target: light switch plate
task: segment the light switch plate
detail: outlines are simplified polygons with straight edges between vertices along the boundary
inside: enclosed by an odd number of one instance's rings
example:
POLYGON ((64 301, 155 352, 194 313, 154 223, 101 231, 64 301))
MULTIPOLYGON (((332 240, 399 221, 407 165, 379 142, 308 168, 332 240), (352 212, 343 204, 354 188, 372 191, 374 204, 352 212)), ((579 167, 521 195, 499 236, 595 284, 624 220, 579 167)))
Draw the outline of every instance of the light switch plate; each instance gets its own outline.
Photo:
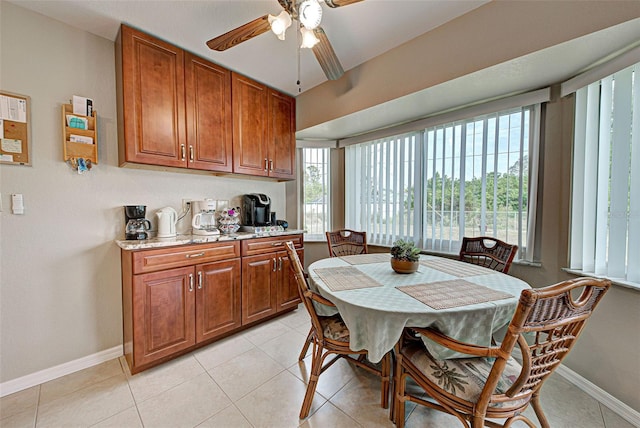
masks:
POLYGON ((23 195, 21 194, 12 194, 12 213, 17 215, 21 215, 24 214, 24 210, 23 195))

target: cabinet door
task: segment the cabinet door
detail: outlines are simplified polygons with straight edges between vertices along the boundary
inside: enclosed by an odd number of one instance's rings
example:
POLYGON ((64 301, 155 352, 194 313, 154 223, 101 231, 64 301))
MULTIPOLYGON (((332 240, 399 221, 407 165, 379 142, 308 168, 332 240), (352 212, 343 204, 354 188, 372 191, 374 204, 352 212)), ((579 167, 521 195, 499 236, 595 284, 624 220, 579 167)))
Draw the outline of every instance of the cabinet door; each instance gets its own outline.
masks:
POLYGON ((268 158, 267 145, 268 123, 267 116, 268 106, 267 87, 259 83, 232 72, 233 136, 233 153, 234 163, 233 172, 238 173, 264 176, 268 176, 268 158))
POLYGON ((196 267, 197 284, 196 303, 196 342, 201 342, 218 336, 241 326, 241 264, 240 259, 232 260, 200 265, 196 267))
POLYGON ((194 273, 193 267, 186 267, 139 275, 135 275, 133 281, 133 319, 134 341, 134 360, 136 366, 147 364, 185 349, 195 344, 195 306, 194 273))
POLYGON ((296 129, 295 114, 295 99, 291 97, 271 89, 269 91, 269 133, 268 137, 269 145, 269 176, 272 177, 286 179, 295 179, 295 133, 296 129))
POLYGON ((148 35, 123 25, 121 32, 122 56, 122 115, 118 115, 123 121, 124 131, 121 152, 121 162, 132 162, 167 166, 186 167, 186 162, 186 145, 185 131, 184 66, 184 55, 181 49, 148 35))
POLYGON ((277 263, 276 252, 273 253, 242 258, 242 321, 243 325, 253 322, 265 317, 275 314, 277 310, 277 263))
MULTIPOLYGON (((280 268, 278 272, 279 276, 278 281, 278 297, 277 302, 279 311, 290 309, 296 307, 301 301, 296 280, 293 271, 290 267, 290 260, 286 252, 278 252, 278 259, 280 268)), ((297 249, 297 255, 303 263, 304 249, 297 249)))
POLYGON ((231 100, 231 72, 219 66, 185 52, 186 121, 187 125, 188 159, 188 164, 190 168, 205 170, 228 172, 232 172, 232 123, 231 100))

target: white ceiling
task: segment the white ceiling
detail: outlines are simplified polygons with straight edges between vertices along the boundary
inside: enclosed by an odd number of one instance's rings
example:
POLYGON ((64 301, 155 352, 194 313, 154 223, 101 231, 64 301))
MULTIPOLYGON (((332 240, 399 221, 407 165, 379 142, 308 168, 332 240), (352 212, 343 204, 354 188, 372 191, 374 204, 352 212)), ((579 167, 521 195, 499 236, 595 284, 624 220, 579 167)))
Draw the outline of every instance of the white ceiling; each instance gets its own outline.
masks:
MULTIPOLYGON (((298 95, 297 41, 293 27, 289 28, 286 41, 280 41, 270 31, 223 52, 211 51, 204 43, 210 39, 267 13, 276 14, 282 11, 277 0, 201 0, 197 1, 117 0, 8 0, 10 2, 111 40, 115 40, 121 21, 291 95, 298 95)), ((295 137, 310 140, 334 140, 417 119, 442 111, 499 95, 524 92, 568 79, 608 55, 640 41, 640 18, 516 59, 332 121, 298 131, 295 137)), ((488 0, 368 0, 333 10, 323 4, 322 25, 346 71, 362 63, 488 2, 488 0)), ((325 81, 326 78, 311 51, 302 49, 300 57, 301 87, 302 92, 325 81)))
MULTIPOLYGON (((282 10, 277 0, 226 0, 192 1, 180 0, 166 1, 144 0, 10 0, 10 2, 111 40, 115 40, 121 21, 194 53, 292 95, 298 95, 297 36, 293 25, 287 31, 285 41, 280 41, 270 31, 222 52, 212 51, 204 43, 210 39, 268 13, 276 15, 282 10)), ((320 0, 323 6, 322 26, 345 70, 350 69, 467 12, 484 4, 489 0, 368 0, 338 8, 329 8, 320 0)), ((301 88, 302 92, 327 80, 311 50, 303 49, 300 56, 301 88)))

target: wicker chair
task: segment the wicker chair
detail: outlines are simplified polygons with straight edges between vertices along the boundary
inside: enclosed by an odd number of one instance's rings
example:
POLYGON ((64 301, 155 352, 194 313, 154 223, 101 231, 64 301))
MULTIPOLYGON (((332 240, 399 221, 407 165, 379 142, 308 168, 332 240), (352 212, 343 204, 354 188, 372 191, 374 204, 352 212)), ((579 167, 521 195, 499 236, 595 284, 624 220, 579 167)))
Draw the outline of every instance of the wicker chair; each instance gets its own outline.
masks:
POLYGON ((291 262, 291 267, 294 272, 301 298, 311 318, 312 327, 311 336, 313 347, 310 377, 299 417, 303 419, 308 416, 319 377, 329 367, 339 358, 345 358, 366 370, 377 375, 382 378, 381 393, 381 406, 387 408, 389 404, 390 373, 391 359, 390 352, 384 356, 379 367, 375 367, 365 362, 367 350, 354 351, 349 348, 349 331, 339 314, 327 317, 317 315, 313 302, 317 302, 325 305, 334 306, 334 304, 310 289, 305 279, 301 264, 292 242, 286 242, 285 247, 291 262), (332 354, 336 356, 324 365, 326 357, 332 354), (359 355, 357 359, 351 355, 359 355))
POLYGON ((463 237, 463 239, 459 255, 459 260, 489 268, 507 274, 518 249, 518 245, 512 245, 491 237, 463 237))
POLYGON ((329 250, 330 257, 337 257, 349 255, 367 254, 368 252, 366 236, 366 232, 360 232, 346 229, 330 232, 326 232, 327 241, 329 250))
POLYGON ((396 347, 397 358, 395 376, 394 416, 397 427, 402 428, 404 424, 405 402, 410 401, 453 415, 466 427, 506 427, 519 420, 534 428, 533 422, 521 414, 531 403, 542 428, 548 428, 549 424, 542 410, 539 399, 540 389, 545 381, 558 366, 571 349, 582 330, 586 321, 610 286, 610 281, 588 278, 578 278, 540 289, 529 289, 522 291, 519 303, 502 344, 498 346, 483 347, 459 342, 431 329, 414 328, 411 333, 409 329, 396 347), (437 360, 425 350, 422 340, 413 336, 412 332, 418 333, 446 347, 475 357, 447 360, 437 360), (427 401, 424 396, 418 397, 408 394, 404 386, 408 375, 434 400, 427 401), (517 343, 522 355, 522 364, 518 363, 511 355, 517 343), (572 296, 572 291, 582 287, 582 292, 576 300, 572 296), (503 425, 486 419, 506 419, 503 425))

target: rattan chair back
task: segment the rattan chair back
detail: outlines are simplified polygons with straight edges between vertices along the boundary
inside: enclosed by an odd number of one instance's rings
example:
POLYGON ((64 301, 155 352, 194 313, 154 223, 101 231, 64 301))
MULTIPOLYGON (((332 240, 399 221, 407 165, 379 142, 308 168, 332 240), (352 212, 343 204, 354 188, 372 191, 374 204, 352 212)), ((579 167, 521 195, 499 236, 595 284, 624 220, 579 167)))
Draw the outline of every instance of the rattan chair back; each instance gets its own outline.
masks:
POLYGON ((459 260, 485 267, 507 274, 518 249, 518 246, 506 243, 498 239, 490 237, 463 237, 463 239, 459 255, 459 260))
POLYGON ((366 254, 368 253, 366 233, 347 229, 342 229, 331 232, 326 232, 327 241, 329 250, 330 257, 337 257, 351 255, 366 254))

